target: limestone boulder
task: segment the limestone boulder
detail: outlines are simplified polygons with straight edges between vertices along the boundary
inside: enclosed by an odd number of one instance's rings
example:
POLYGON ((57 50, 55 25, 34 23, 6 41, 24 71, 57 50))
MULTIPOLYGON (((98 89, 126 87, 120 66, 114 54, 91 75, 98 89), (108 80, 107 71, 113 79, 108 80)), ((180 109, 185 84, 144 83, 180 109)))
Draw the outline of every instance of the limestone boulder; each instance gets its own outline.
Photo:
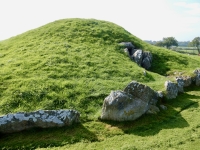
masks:
POLYGON ((135 81, 133 81, 127 85, 123 91, 112 91, 109 96, 107 96, 104 100, 101 117, 102 120, 126 121, 133 120, 134 120, 146 113, 151 114, 155 114, 159 112, 159 108, 156 107, 158 95, 157 92, 156 92, 149 87, 135 81))
POLYGON ((133 97, 133 96, 122 91, 112 91, 109 96, 106 97, 104 101, 103 106, 101 117, 102 120, 106 120, 121 121, 125 121, 134 120, 138 118, 144 114, 148 109, 148 103, 136 97, 133 97))
POLYGON ((152 54, 150 52, 146 51, 144 51, 143 54, 143 59, 147 57, 148 57, 150 62, 152 62, 153 58, 152 54))
POLYGON ((189 76, 184 76, 182 77, 184 82, 184 87, 187 87, 191 85, 192 83, 192 78, 189 76))
POLYGON ((133 60, 140 66, 141 66, 143 55, 143 51, 140 49, 136 50, 135 52, 132 56, 133 60))
POLYGON ((150 69, 153 58, 151 53, 149 52, 143 52, 143 56, 141 66, 146 69, 148 69, 146 70, 150 69))
POLYGON ((125 87, 124 92, 133 96, 134 97, 136 97, 148 103, 154 99, 153 101, 156 101, 154 100, 158 99, 157 91, 156 93, 154 90, 147 86, 143 84, 139 83, 135 81, 133 81, 131 82, 125 87))
POLYGON ((45 128, 56 127, 69 126, 73 124, 74 123, 78 123, 79 121, 80 113, 74 110, 38 110, 40 111, 30 112, 28 113, 24 112, 20 112, 13 114, 9 114, 0 117, 0 132, 5 133, 9 133, 16 132, 32 128, 36 127, 45 128))
POLYGON ((195 84, 196 86, 200 86, 200 69, 196 69, 194 72, 195 76, 195 84))
POLYGON ((177 97, 178 93, 178 88, 177 84, 170 81, 166 81, 165 84, 166 94, 166 98, 169 99, 173 99, 177 97))
POLYGON ((176 77, 176 79, 178 87, 178 92, 184 92, 183 86, 184 88, 184 82, 183 78, 179 77, 176 77))
POLYGON ((151 66, 151 62, 149 58, 147 57, 143 59, 141 65, 141 66, 147 70, 149 70, 151 66))

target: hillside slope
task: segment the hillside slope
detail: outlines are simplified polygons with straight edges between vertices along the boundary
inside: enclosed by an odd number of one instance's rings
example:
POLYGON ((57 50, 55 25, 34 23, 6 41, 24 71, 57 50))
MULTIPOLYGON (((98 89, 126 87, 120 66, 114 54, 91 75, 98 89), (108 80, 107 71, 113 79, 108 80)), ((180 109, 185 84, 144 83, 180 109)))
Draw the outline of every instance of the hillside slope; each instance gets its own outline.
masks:
POLYGON ((1 42, 0 43, 0 64, 1 68, 0 73, 0 92, 1 96, 0 105, 0 114, 4 114, 12 112, 23 111, 29 111, 41 109, 75 109, 81 112, 83 118, 97 118, 101 109, 104 98, 109 94, 111 90, 123 89, 130 81, 135 80, 148 84, 157 90, 164 84, 165 76, 177 71, 185 71, 190 72, 199 67, 200 61, 197 57, 180 54, 163 48, 159 48, 148 44, 137 38, 121 27, 109 22, 90 19, 66 19, 56 21, 1 42), (131 61, 123 52, 117 44, 124 41, 130 41, 138 48, 152 52, 153 56, 153 64, 151 69, 145 77, 143 74, 144 69, 131 61))

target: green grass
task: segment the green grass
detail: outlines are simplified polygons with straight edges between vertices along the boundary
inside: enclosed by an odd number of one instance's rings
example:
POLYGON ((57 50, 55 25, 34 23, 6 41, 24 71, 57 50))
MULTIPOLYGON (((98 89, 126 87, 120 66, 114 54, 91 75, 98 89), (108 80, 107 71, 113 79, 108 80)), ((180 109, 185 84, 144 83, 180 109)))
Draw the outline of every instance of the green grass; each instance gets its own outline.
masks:
POLYGON ((194 55, 198 55, 198 52, 196 48, 194 47, 178 47, 174 50, 177 52, 184 54, 194 55))
POLYGON ((102 122, 98 120, 89 121, 84 123, 75 125, 71 127, 56 128, 48 129, 33 129, 28 131, 24 131, 19 133, 15 133, 7 135, 2 135, 0 142, 1 148, 13 149, 13 148, 36 149, 34 148, 40 149, 44 148, 51 149, 111 149, 179 149, 198 149, 200 145, 199 141, 200 139, 200 121, 199 117, 200 113, 199 107, 200 101, 199 102, 200 97, 199 93, 200 91, 199 87, 187 88, 185 93, 180 95, 176 100, 172 100, 167 102, 163 102, 169 109, 165 111, 161 111, 158 115, 145 115, 141 118, 135 121, 127 122, 113 122, 109 121, 105 122, 102 122))
MULTIPOLYGON (((77 109, 81 114, 81 119, 82 123, 69 128, 37 129, 6 135, 1 135, 0 142, 1 148, 21 148, 28 149, 42 147, 56 147, 76 149, 105 149, 108 147, 129 149, 138 148, 156 147, 155 141, 159 139, 160 146, 170 143, 170 132, 180 132, 178 135, 185 134, 185 128, 188 132, 192 129, 182 113, 190 109, 191 104, 197 105, 198 89, 194 88, 197 92, 191 89, 194 93, 187 92, 175 100, 170 102, 164 102, 169 108, 166 112, 162 112, 155 116, 145 116, 138 120, 133 122, 118 123, 114 122, 102 122, 97 119, 100 114, 104 98, 109 94, 111 90, 123 90, 128 83, 135 80, 148 85, 155 90, 164 90, 164 82, 170 79, 174 80, 174 72, 183 72, 190 75, 195 69, 199 67, 200 61, 199 56, 186 55, 170 50, 153 46, 144 42, 121 27, 109 22, 90 19, 66 19, 53 22, 36 29, 28 31, 22 34, 0 42, 0 64, 1 68, 0 73, 0 115, 22 111, 32 111, 40 109, 77 109), (118 43, 124 41, 130 41, 138 48, 149 51, 153 54, 153 61, 152 68, 148 71, 146 76, 142 75, 144 70, 126 56, 118 43), (128 144, 124 144, 123 139, 127 139, 128 144), (176 121, 175 115, 180 119, 176 121), (176 127, 180 130, 173 131, 176 127), (170 121, 174 121, 177 125, 175 125, 170 121), (160 136, 163 136, 162 141, 160 136)), ((176 143, 171 143, 172 146, 177 146, 176 143)), ((171 137, 176 136, 172 133, 171 137)), ((198 106, 195 110, 197 112, 198 106)), ((196 122, 194 121, 194 127, 196 122)))

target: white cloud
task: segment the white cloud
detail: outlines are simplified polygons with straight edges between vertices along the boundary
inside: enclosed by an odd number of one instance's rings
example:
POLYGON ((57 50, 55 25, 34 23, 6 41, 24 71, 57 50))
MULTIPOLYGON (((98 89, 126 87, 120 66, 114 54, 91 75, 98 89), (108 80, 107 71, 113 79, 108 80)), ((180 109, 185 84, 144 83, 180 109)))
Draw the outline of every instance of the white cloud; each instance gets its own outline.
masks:
POLYGON ((177 6, 182 7, 188 9, 186 10, 185 10, 188 14, 198 16, 200 16, 200 3, 194 3, 182 2, 178 2, 174 4, 177 6))

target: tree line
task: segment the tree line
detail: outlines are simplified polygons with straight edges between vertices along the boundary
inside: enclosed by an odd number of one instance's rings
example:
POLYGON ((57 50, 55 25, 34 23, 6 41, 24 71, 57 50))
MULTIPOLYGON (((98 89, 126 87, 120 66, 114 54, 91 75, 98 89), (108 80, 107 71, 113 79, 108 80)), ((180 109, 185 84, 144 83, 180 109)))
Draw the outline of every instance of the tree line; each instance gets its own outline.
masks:
MULTIPOLYGON (((161 47, 167 47, 165 48, 169 49, 173 46, 181 46, 181 42, 179 42, 173 37, 164 37, 162 41, 145 41, 153 45, 161 47)), ((200 55, 200 37, 195 37, 190 43, 188 40, 188 45, 186 46, 191 47, 195 47, 200 55)))

